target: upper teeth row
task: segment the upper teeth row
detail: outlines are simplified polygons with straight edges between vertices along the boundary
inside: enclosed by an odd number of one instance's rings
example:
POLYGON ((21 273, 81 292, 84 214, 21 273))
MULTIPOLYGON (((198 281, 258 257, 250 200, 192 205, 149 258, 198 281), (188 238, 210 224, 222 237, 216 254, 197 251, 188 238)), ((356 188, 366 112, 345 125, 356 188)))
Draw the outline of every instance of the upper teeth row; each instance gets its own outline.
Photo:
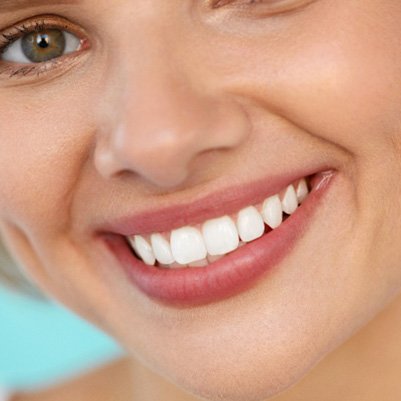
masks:
POLYGON ((250 242, 262 236, 265 231, 265 223, 272 229, 278 228, 283 220, 283 212, 290 216, 304 200, 309 192, 307 183, 305 179, 301 179, 296 185, 291 184, 283 191, 278 194, 269 197, 262 203, 258 205, 245 207, 232 217, 226 215, 222 217, 208 220, 201 225, 193 226, 187 226, 173 230, 169 233, 155 233, 148 236, 134 235, 127 238, 138 256, 148 265, 154 265, 156 261, 163 265, 170 267, 197 266, 204 266, 224 255, 235 250, 245 242, 250 242))

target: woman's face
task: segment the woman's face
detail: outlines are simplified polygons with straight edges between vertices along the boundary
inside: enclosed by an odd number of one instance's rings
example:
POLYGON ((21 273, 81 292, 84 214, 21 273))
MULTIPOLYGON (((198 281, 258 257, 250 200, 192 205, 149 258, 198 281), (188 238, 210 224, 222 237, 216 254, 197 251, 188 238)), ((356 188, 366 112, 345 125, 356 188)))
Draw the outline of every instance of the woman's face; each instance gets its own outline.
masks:
MULTIPOLYGON (((136 357, 152 369, 192 393, 211 399, 252 401, 265 399, 295 383, 329 352, 335 349, 390 302, 401 290, 401 234, 400 205, 401 155, 400 115, 401 103, 401 3, 397 0, 267 0, 263 1, 151 0, 91 0, 56 2, 7 0, 0 4, 1 41, 10 43, 0 63, 0 212, 2 233, 13 254, 44 290, 118 339, 136 357), (234 214, 232 199, 239 199, 240 208, 255 205, 292 180, 325 171, 331 182, 323 188, 318 201, 308 201, 280 226, 281 234, 267 233, 274 254, 250 252, 253 242, 231 254, 230 264, 216 262, 208 267, 229 276, 229 267, 248 276, 258 257, 258 270, 272 266, 247 287, 218 292, 209 297, 206 289, 185 293, 185 302, 174 304, 174 276, 166 276, 172 292, 163 300, 149 294, 130 276, 106 238, 119 242, 126 235, 169 232, 186 224, 194 228, 208 218, 234 214), (63 53, 54 31, 49 34, 57 49, 45 47, 47 38, 33 34, 35 29, 65 30, 71 35, 63 53), (50 58, 40 64, 20 58, 31 50, 50 58)), ((155 265, 145 267, 175 275, 178 270, 155 265)), ((135 260, 132 269, 143 269, 145 265, 135 260)), ((161 288, 150 284, 153 295, 161 288)))

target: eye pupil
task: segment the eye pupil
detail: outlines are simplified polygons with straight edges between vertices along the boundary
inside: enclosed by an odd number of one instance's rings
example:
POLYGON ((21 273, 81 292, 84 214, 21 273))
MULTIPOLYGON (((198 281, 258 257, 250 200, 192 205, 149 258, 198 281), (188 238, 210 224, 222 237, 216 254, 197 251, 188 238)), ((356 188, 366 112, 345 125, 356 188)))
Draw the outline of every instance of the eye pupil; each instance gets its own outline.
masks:
POLYGON ((49 46, 50 40, 48 35, 46 34, 41 34, 37 36, 36 41, 37 45, 42 48, 46 48, 49 46))
POLYGON ((46 61, 62 56, 66 48, 66 39, 63 31, 56 29, 50 29, 40 32, 33 32, 24 36, 21 41, 22 50, 24 54, 31 62, 38 63, 46 61))

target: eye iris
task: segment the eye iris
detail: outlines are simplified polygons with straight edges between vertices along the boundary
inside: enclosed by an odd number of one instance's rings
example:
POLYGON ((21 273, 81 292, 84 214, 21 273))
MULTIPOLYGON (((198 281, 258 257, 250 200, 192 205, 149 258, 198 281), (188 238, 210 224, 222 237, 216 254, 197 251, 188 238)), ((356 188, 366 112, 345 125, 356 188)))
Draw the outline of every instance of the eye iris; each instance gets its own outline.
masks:
POLYGON ((42 62, 62 56, 66 47, 66 41, 65 36, 61 30, 55 29, 51 29, 39 32, 33 32, 28 34, 23 37, 21 42, 22 50, 27 58, 32 62, 37 63, 42 62))

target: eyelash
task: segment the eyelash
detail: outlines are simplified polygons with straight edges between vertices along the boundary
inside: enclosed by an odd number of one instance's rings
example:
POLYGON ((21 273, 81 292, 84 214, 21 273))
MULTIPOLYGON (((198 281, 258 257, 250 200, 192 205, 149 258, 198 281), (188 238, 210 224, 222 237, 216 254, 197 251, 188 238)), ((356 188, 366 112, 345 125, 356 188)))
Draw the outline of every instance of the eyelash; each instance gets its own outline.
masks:
POLYGON ((89 48, 89 43, 83 31, 67 20, 61 17, 49 15, 34 18, 18 23, 0 32, 0 55, 11 45, 16 41, 26 35, 35 32, 40 32, 49 29, 58 29, 70 32, 79 38, 81 42, 78 50, 72 53, 68 54, 46 61, 38 63, 21 64, 4 61, 0 59, 0 75, 6 74, 9 78, 18 77, 25 77, 33 75, 39 76, 64 65, 68 60, 72 62, 79 53, 89 48))
MULTIPOLYGON (((230 4, 235 2, 235 0, 212 0, 211 3, 213 8, 216 8, 223 7, 230 4)), ((246 0, 245 3, 245 5, 251 5, 255 3, 259 3, 264 0, 246 0)))
POLYGON ((287 14, 294 11, 300 10, 317 1, 315 0, 209 0, 209 6, 213 9, 221 9, 228 8, 240 10, 247 13, 249 10, 249 16, 253 11, 257 14, 264 16, 271 16, 283 14, 287 14))

